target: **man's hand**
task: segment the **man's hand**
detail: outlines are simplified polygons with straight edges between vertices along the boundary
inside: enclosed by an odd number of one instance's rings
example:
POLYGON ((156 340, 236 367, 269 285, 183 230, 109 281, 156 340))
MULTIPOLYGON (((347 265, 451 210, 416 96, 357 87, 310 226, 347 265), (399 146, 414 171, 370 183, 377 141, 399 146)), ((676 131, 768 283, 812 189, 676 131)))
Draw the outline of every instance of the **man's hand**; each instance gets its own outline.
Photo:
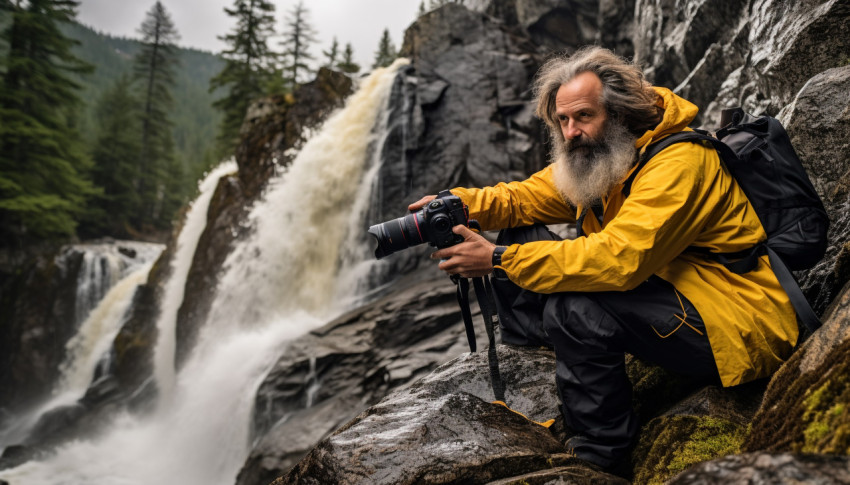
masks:
POLYGON ((433 252, 430 258, 445 260, 438 267, 450 275, 457 274, 465 278, 480 277, 488 274, 493 270, 492 261, 493 252, 496 246, 464 225, 453 226, 453 232, 464 237, 464 242, 433 252))
POLYGON ((433 200, 438 196, 435 195, 428 195, 413 203, 408 205, 408 210, 412 212, 420 209, 426 205, 429 202, 433 200))

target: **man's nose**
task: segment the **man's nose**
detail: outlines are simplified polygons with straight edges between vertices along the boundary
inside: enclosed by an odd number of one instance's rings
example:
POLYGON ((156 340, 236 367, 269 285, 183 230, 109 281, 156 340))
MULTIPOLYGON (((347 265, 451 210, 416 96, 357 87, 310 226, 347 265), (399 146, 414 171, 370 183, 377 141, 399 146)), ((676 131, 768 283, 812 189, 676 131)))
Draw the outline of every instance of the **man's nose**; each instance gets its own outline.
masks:
POLYGON ((576 127, 575 123, 571 120, 564 126, 563 133, 565 139, 570 140, 581 136, 581 131, 576 127))

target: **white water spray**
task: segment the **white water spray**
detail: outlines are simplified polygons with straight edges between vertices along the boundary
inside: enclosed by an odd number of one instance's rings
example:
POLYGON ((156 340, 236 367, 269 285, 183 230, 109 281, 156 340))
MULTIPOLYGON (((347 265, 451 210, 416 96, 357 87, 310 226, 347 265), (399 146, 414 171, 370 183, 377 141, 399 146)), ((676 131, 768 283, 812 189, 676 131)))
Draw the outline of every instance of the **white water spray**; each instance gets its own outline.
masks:
POLYGON ((199 185, 200 193, 189 209, 184 225, 178 237, 176 250, 171 262, 171 275, 166 284, 157 327, 159 335, 154 357, 154 372, 160 395, 161 402, 167 403, 174 388, 175 374, 176 324, 178 310, 183 300, 187 278, 198 242, 206 226, 208 207, 220 177, 237 171, 236 162, 231 159, 212 170, 199 185))
POLYGON ((231 485, 249 450, 250 422, 256 391, 284 343, 326 322, 343 308, 338 302, 346 296, 334 292, 341 246, 359 238, 349 239, 350 218, 360 215, 350 209, 357 192, 370 185, 364 178, 364 165, 372 147, 382 136, 381 130, 373 131, 379 116, 384 113, 396 70, 407 61, 399 60, 390 68, 376 70, 349 99, 344 109, 329 117, 318 134, 307 143, 286 171, 272 182, 264 200, 254 208, 249 219, 256 231, 228 257, 214 305, 179 376, 173 376, 174 317, 181 301, 193 250, 178 248, 159 323, 161 338, 156 351, 157 380, 161 387, 170 375, 174 385, 170 396, 151 417, 143 420, 127 415, 115 421, 106 435, 94 441, 80 441, 63 446, 54 457, 0 472, 0 477, 13 484, 124 485, 163 484, 198 485, 231 485))

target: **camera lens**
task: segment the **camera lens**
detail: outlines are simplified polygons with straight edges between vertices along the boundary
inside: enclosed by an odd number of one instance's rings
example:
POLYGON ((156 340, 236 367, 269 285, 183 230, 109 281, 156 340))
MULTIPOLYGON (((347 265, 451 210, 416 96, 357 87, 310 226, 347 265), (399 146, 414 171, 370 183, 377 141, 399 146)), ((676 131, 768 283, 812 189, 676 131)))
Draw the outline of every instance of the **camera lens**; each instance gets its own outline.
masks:
POLYGON ((376 238, 378 245, 375 251, 376 258, 380 259, 394 252, 425 242, 420 226, 423 224, 424 216, 422 211, 421 211, 393 220, 371 226, 368 231, 371 234, 376 238))
POLYGON ((450 218, 444 214, 438 214, 431 219, 431 225, 436 233, 441 234, 451 231, 452 224, 450 218))

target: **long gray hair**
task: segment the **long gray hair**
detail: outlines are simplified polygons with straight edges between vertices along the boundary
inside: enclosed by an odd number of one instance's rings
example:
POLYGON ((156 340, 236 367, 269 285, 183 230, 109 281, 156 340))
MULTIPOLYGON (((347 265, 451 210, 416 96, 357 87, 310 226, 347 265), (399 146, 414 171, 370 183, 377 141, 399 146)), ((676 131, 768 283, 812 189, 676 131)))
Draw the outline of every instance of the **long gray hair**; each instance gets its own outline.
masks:
POLYGON ((646 80, 638 65, 629 62, 607 49, 597 46, 587 46, 580 49, 571 56, 562 55, 549 59, 539 70, 534 83, 534 95, 537 101, 536 113, 549 127, 555 133, 560 134, 560 127, 556 114, 555 100, 559 88, 583 72, 593 72, 600 78, 603 87, 601 101, 607 112, 609 120, 621 122, 634 137, 640 137, 644 132, 655 127, 662 118, 662 110, 656 104, 658 96, 646 80))

